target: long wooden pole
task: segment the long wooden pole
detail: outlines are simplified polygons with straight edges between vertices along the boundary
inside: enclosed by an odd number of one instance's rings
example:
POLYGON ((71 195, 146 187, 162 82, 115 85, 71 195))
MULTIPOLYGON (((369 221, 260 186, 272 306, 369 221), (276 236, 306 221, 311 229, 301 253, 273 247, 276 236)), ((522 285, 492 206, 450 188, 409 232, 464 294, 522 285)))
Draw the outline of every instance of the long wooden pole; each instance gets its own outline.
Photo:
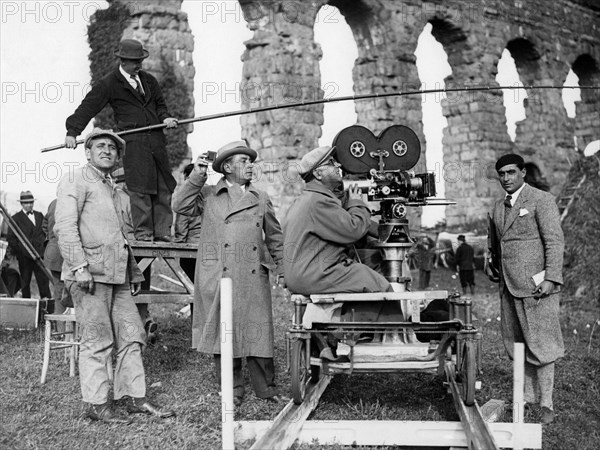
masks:
POLYGON ((522 427, 524 420, 524 368, 525 360, 523 343, 514 343, 513 366, 513 416, 514 438, 514 448, 515 450, 523 448, 520 441, 520 438, 523 432, 522 427))
MULTIPOLYGON (((508 90, 561 89, 600 89, 600 86, 559 86, 547 85, 533 86, 501 86, 497 87, 489 86, 434 89, 415 90, 409 91, 398 91, 386 93, 375 93, 327 98, 268 106, 228 112, 178 120, 178 124, 182 125, 190 123, 213 120, 216 119, 281 109, 291 108, 321 104, 348 101, 355 101, 368 99, 436 93, 467 92, 472 92, 508 90)), ((165 128, 166 124, 162 123, 149 126, 118 132, 119 136, 165 128)), ((60 149, 65 147, 64 143, 50 147, 43 148, 41 151, 43 153, 60 149)), ((85 141, 81 139, 76 141, 79 144, 85 141)))
POLYGON ((222 278, 220 289, 220 319, 221 341, 221 383, 222 405, 222 450, 235 450, 234 437, 234 403, 233 380, 233 341, 235 337, 235 330, 233 329, 232 284, 232 278, 222 278))

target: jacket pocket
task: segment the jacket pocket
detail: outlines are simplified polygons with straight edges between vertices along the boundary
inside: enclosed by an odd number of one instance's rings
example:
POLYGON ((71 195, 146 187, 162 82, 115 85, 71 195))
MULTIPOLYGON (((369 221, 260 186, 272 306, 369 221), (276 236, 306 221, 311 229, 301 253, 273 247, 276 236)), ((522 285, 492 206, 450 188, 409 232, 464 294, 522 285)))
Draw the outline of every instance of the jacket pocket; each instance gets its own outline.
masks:
POLYGON ((91 246, 83 246, 83 250, 85 255, 86 260, 88 263, 88 268, 89 272, 93 275, 104 275, 104 264, 103 245, 101 244, 91 246))

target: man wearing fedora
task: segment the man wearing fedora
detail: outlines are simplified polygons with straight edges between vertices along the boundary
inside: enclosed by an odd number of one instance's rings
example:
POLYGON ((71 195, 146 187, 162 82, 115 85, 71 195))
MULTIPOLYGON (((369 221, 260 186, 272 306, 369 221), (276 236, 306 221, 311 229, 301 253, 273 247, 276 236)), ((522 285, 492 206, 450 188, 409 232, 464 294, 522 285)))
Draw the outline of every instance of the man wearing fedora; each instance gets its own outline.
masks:
POLYGON ((216 378, 220 380, 220 279, 227 276, 233 280, 234 374, 234 403, 240 406, 245 392, 241 358, 245 357, 256 397, 280 402, 288 399, 279 395, 275 382, 273 351, 274 338, 271 290, 268 271, 282 273, 283 242, 281 229, 268 194, 259 190, 250 182, 253 175, 253 164, 258 154, 243 141, 235 141, 219 149, 211 168, 224 175, 215 186, 206 185, 208 162, 199 158, 192 173, 174 195, 173 208, 176 213, 192 216, 203 216, 196 262, 192 344, 198 351, 215 355, 216 378))
MULTIPOLYGON (((10 227, 7 235, 7 239, 9 246, 14 252, 17 258, 21 280, 21 289, 23 298, 31 298, 30 285, 33 273, 35 276, 41 298, 52 298, 49 286, 49 281, 43 270, 41 269, 20 240, 10 227)), ((41 212, 33 210, 34 202, 34 195, 29 191, 23 191, 20 195, 20 201, 22 210, 13 215, 12 218, 23 234, 26 237, 40 257, 44 255, 44 243, 46 239, 42 224, 43 224, 44 216, 41 212)))
MULTIPOLYGON (((167 128, 177 127, 177 120, 170 115, 157 80, 147 72, 141 70, 143 60, 150 55, 140 42, 132 39, 123 39, 114 55, 120 59, 120 66, 96 83, 73 114, 66 121, 67 134, 64 145, 69 148, 76 148, 76 138, 85 128, 91 119, 109 103, 112 107, 117 131, 121 131, 164 123, 167 128)), ((166 139, 162 129, 128 134, 124 136, 128 148, 123 158, 125 180, 131 199, 131 206, 135 238, 144 241, 170 241, 170 231, 172 223, 171 198, 176 182, 171 174, 166 147, 166 139)))
POLYGON ((73 300, 80 329, 79 366, 80 382, 83 401, 90 405, 86 416, 93 420, 114 423, 129 423, 129 419, 116 412, 109 398, 113 351, 116 355, 112 394, 117 401, 123 397, 128 413, 144 413, 163 418, 173 416, 173 412, 150 403, 146 398, 146 382, 141 350, 145 340, 144 328, 132 297, 139 293, 143 276, 135 261, 128 242, 128 230, 131 230, 127 195, 116 186, 110 174, 115 167, 125 148, 125 141, 110 130, 95 129, 85 138, 85 151, 88 164, 63 177, 58 185, 54 229, 63 259, 62 278, 73 300))

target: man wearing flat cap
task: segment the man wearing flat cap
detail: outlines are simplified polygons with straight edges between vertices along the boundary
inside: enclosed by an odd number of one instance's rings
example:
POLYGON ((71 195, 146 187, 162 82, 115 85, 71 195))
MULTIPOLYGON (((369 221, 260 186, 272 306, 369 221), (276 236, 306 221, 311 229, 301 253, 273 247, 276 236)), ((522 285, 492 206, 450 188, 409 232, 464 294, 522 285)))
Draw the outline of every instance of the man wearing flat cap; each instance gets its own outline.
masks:
MULTIPOLYGON (((31 298, 30 286, 32 277, 34 273, 41 298, 50 298, 52 297, 47 276, 11 228, 9 227, 7 235, 8 245, 17 258, 21 282, 22 298, 31 298)), ((44 243, 46 239, 46 235, 43 230, 43 223, 44 215, 40 212, 33 209, 35 200, 33 194, 29 191, 23 191, 20 195, 20 201, 22 210, 13 215, 12 218, 32 246, 40 256, 44 256, 44 243)))
POLYGON ((286 251, 284 261, 286 283, 291 292, 307 295, 317 293, 352 292, 377 292, 390 290, 390 283, 381 275, 365 265, 354 262, 348 258, 347 247, 364 237, 372 225, 370 211, 362 199, 361 192, 357 186, 352 186, 348 193, 348 198, 344 206, 336 194, 343 190, 343 183, 339 163, 334 159, 332 147, 319 147, 306 154, 300 161, 299 172, 306 183, 304 190, 290 207, 284 220, 284 239, 286 251))
POLYGON ((202 217, 195 275, 195 294, 193 314, 192 344, 198 351, 215 355, 216 378, 220 380, 220 279, 227 276, 233 280, 234 372, 234 403, 240 406, 245 392, 241 358, 245 357, 255 395, 259 398, 285 402, 285 397, 280 396, 276 387, 273 357, 273 344, 274 338, 271 291, 269 271, 282 274, 283 242, 281 228, 268 195, 251 184, 253 165, 258 153, 242 141, 235 141, 220 148, 211 168, 224 176, 214 185, 206 185, 208 162, 199 158, 193 171, 173 196, 173 210, 179 214, 202 217))
POLYGON ((498 159, 495 166, 500 183, 506 194, 494 204, 491 216, 488 244, 493 254, 499 255, 500 265, 501 329, 504 342, 509 357, 513 358, 513 346, 515 342, 525 343, 525 400, 527 404, 540 406, 540 421, 545 424, 553 421, 554 415, 552 396, 553 390, 555 361, 564 355, 564 347, 559 320, 560 293, 563 280, 562 275, 564 240, 558 209, 554 198, 551 194, 532 187, 524 182, 526 171, 523 158, 516 154, 507 154, 498 159), (497 241, 496 248, 491 248, 493 242, 497 241))
POLYGON ((116 412, 109 397, 113 352, 117 358, 114 374, 113 393, 115 401, 124 397, 128 413, 144 413, 162 417, 171 417, 173 412, 152 404, 146 398, 146 385, 141 350, 146 338, 140 316, 132 297, 139 292, 143 277, 128 244, 132 236, 128 196, 116 186, 110 174, 125 149, 125 141, 111 131, 95 129, 85 138, 85 151, 88 164, 63 177, 58 185, 54 227, 63 261, 62 278, 73 300, 80 330, 79 365, 80 382, 83 401, 89 404, 87 415, 90 419, 112 423, 129 423, 129 419, 116 412))
MULTIPOLYGON (((67 134, 64 145, 69 148, 76 148, 76 138, 85 128, 91 119, 95 116, 108 104, 112 106, 117 132, 164 123, 167 128, 177 127, 177 120, 170 115, 157 80, 147 72, 141 70, 143 60, 150 55, 138 40, 123 39, 114 55, 120 59, 120 66, 96 83, 73 114, 66 121, 67 134)), ((129 134, 122 136, 127 144, 127 150, 122 158, 126 184, 130 197, 135 239, 145 241, 170 241, 170 231, 172 223, 171 198, 176 182, 171 174, 166 147, 166 139, 162 128, 154 130, 129 134)))

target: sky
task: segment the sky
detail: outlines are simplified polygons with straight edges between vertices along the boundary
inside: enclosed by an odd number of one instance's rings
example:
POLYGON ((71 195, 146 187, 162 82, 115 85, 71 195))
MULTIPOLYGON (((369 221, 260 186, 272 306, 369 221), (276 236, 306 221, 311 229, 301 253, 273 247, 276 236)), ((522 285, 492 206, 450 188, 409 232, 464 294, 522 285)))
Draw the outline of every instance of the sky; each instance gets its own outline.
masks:
MULTIPOLYGON (((31 190, 37 200, 36 209, 44 212, 55 194, 57 184, 62 175, 85 162, 81 144, 76 150, 62 149, 41 154, 40 149, 64 143, 65 120, 77 107, 89 89, 89 71, 87 31, 90 16, 97 10, 108 7, 106 1, 16 1, 0 0, 1 13, 0 34, 1 63, 0 157, 1 169, 0 190, 9 194, 2 200, 10 211, 18 210, 18 195, 21 190, 31 190)), ((196 71, 195 82, 195 116, 238 110, 242 107, 238 92, 242 69, 243 42, 253 36, 246 25, 237 2, 204 2, 184 0, 182 8, 186 13, 195 39, 194 62, 196 71)), ((357 52, 350 29, 337 9, 326 5, 321 11, 315 29, 315 39, 322 45, 323 57, 321 63, 322 87, 327 97, 352 95, 352 68, 357 52)), ((202 150, 215 150, 226 143, 240 138, 239 116, 194 124, 194 132, 187 138, 195 158, 202 150)), ((443 87, 443 78, 451 72, 441 45, 427 31, 421 36, 417 53, 417 65, 421 80, 427 88, 437 85, 443 87)), ((439 173, 442 162, 441 135, 445 122, 438 99, 433 96, 423 99, 424 129, 427 141, 427 168, 439 173)), ((356 123, 356 115, 352 101, 325 105, 325 121, 320 145, 328 145, 342 128, 356 123)), ((501 59, 502 84, 512 85, 519 80, 511 57, 501 59)), ((505 105, 510 108, 509 133, 514 129, 514 121, 523 118, 522 97, 517 102, 505 95, 505 105)), ((432 225, 443 217, 443 207, 425 208, 423 219, 424 225, 432 225)), ((443 196, 443 184, 438 182, 438 196, 443 196)), ((82 136, 92 130, 89 124, 82 136)))

